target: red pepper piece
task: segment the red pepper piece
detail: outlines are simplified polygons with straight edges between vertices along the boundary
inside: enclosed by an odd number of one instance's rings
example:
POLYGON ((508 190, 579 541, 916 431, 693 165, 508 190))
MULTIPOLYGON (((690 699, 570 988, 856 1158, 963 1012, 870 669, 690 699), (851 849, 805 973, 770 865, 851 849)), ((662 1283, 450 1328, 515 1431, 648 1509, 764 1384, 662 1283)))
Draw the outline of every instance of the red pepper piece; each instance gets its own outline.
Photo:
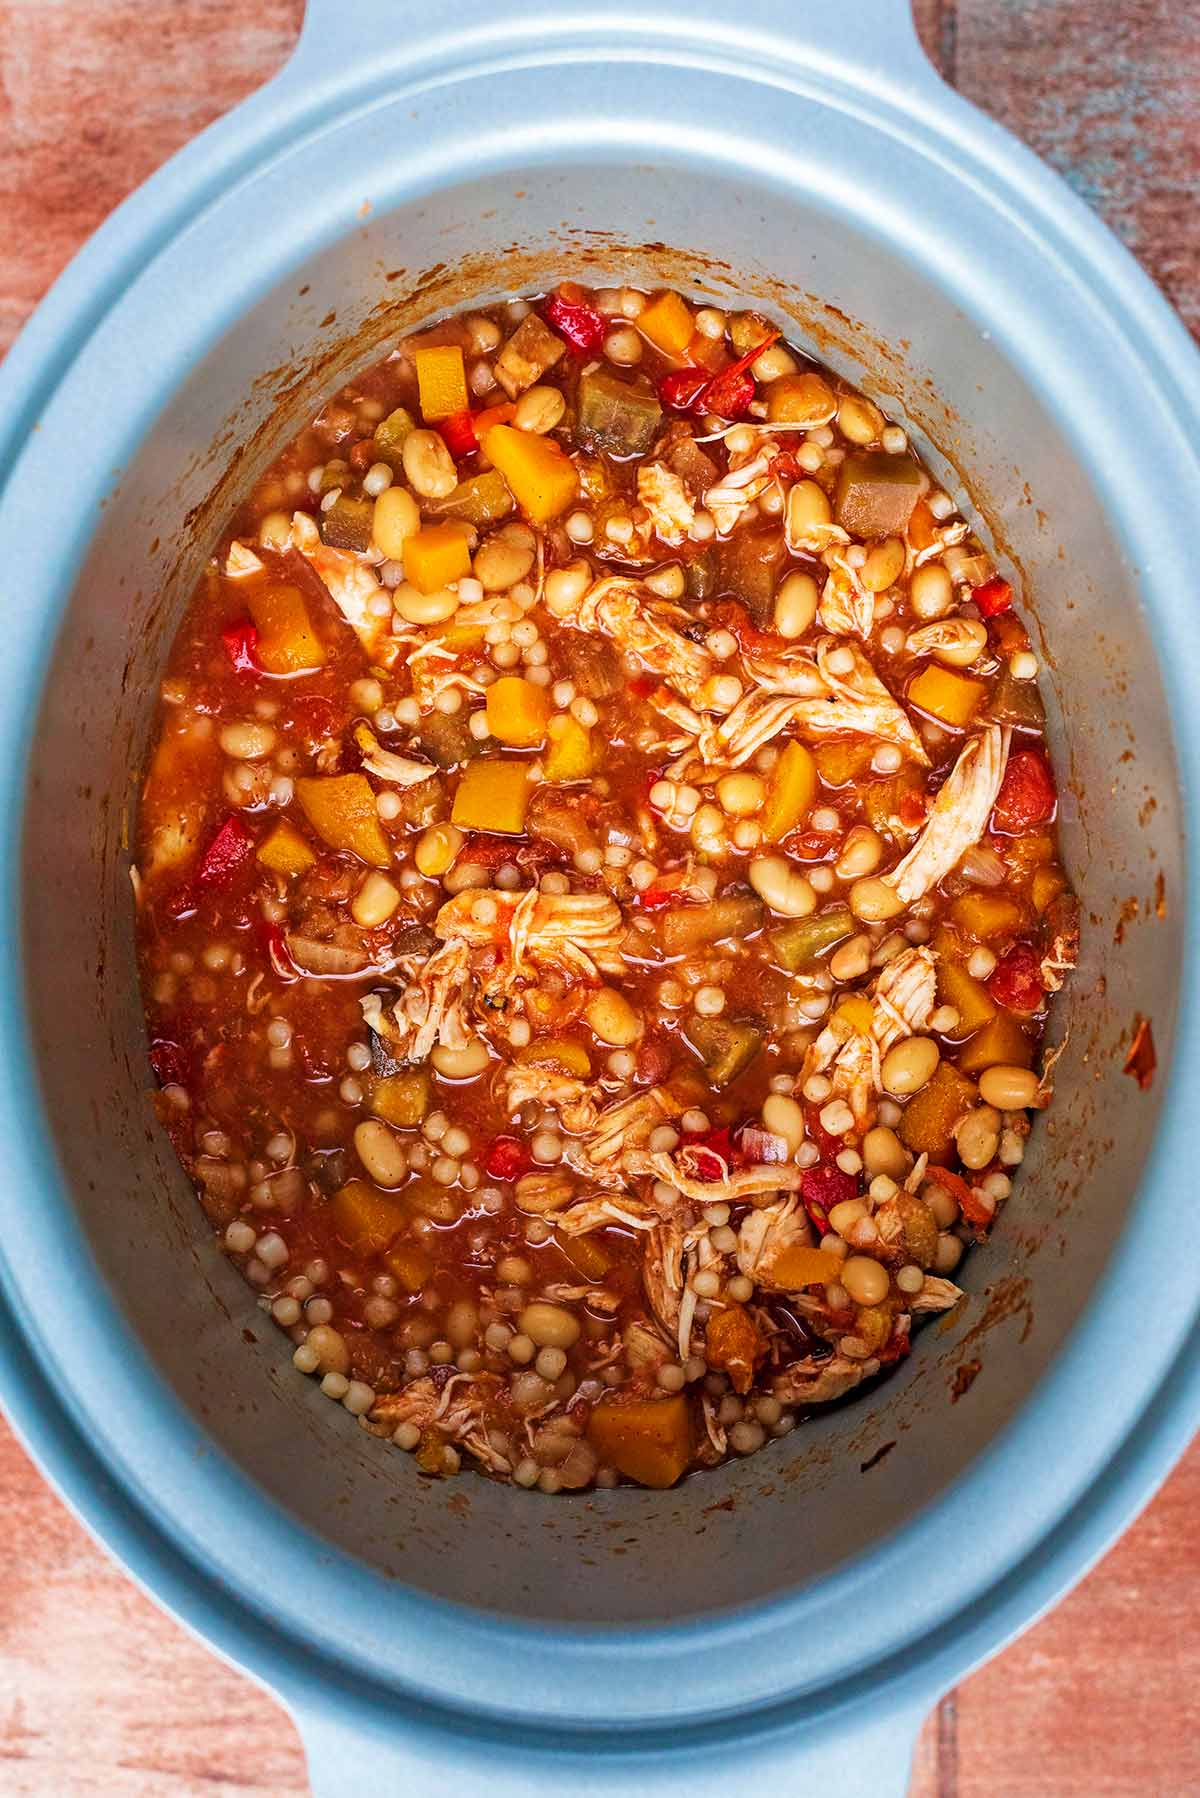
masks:
POLYGON ((609 321, 593 307, 585 303, 568 301, 560 294, 552 294, 543 306, 543 315, 547 323, 575 349, 583 353, 590 353, 599 349, 609 328, 609 321))
POLYGON ((508 1182, 514 1181, 531 1167, 531 1157, 525 1146, 517 1138, 502 1136, 494 1140, 485 1158, 485 1170, 490 1179, 508 1182))
POLYGON ((264 922, 262 926, 262 938, 265 952, 277 977, 287 982, 300 977, 301 971, 291 954, 284 933, 279 925, 264 922))
POLYGON ((653 911, 661 909, 669 905, 678 897, 677 893, 659 886, 651 886, 641 893, 639 902, 642 909, 648 911, 653 911))
POLYGON ((231 623, 222 629, 221 638, 234 670, 239 674, 257 676, 263 673, 256 659, 258 629, 248 617, 231 623))
POLYGON ((823 1233, 829 1233, 829 1211, 839 1203, 857 1196, 858 1187, 856 1178, 843 1172, 835 1166, 820 1164, 804 1170, 801 1180, 801 1197, 811 1221, 823 1233))
POLYGON ((1029 943, 1016 943, 1001 957, 987 983, 988 992, 1000 1004, 1010 1010, 1023 1013, 1032 1013, 1040 1007, 1045 995, 1041 975, 1040 957, 1036 949, 1029 943))
POLYGON ((901 792, 897 810, 901 823, 910 828, 917 828, 924 822, 928 803, 926 794, 922 791, 911 789, 901 792))
POLYGON ((846 1146, 843 1139, 826 1131, 820 1121, 821 1106, 812 1102, 804 1107, 807 1137, 818 1149, 823 1160, 827 1162, 835 1162, 837 1155, 843 1151, 846 1146))
POLYGON ((987 1229, 994 1220, 994 1207, 989 1210, 965 1179, 948 1169, 933 1165, 926 1167, 925 1179, 941 1185, 958 1203, 962 1217, 977 1228, 987 1229))
POLYGON ((1045 756, 1038 750, 1020 750, 1010 756, 993 812, 992 828, 1011 835, 1020 834, 1051 819, 1055 811, 1057 798, 1054 780, 1045 756))
POLYGON ((438 428, 448 449, 456 461, 463 459, 476 451, 479 447, 474 416, 469 410, 463 410, 440 421, 438 428))
POLYGON ((1012 591, 1010 583, 998 574, 972 590, 972 597, 982 617, 991 618, 1010 609, 1012 601, 1012 591))
POLYGON ((708 385, 710 377, 706 370, 689 367, 670 372, 658 384, 658 396, 663 406, 671 410, 686 411, 699 410, 696 401, 708 385))
POLYGON ((194 876, 194 886, 212 888, 226 886, 252 854, 254 847, 254 838, 241 817, 231 813, 220 826, 203 853, 194 876))
POLYGON ((148 1057, 154 1075, 160 1086, 187 1084, 190 1071, 190 1059, 185 1050, 176 1042, 170 1039, 154 1038, 151 1044, 148 1057))

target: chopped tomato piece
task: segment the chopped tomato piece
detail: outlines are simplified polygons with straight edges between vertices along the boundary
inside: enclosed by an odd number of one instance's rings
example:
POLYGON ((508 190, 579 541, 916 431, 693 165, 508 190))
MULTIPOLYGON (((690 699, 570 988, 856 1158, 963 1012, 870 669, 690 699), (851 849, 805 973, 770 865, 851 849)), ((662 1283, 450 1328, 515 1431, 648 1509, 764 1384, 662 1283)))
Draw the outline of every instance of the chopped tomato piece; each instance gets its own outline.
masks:
POLYGON ((575 349, 582 353, 591 353, 599 349, 609 328, 609 321, 595 308, 583 302, 573 302, 556 293, 549 297, 543 307, 543 314, 548 324, 575 349))
POLYGON ((1000 1004, 1013 1011, 1030 1013, 1038 1009, 1046 996, 1041 977, 1040 956, 1034 947, 1027 943, 1017 943, 1002 956, 987 983, 988 992, 1000 1004))
POLYGON ((1045 756, 1040 750, 1021 750, 1010 756, 993 812, 993 828, 1011 835, 1020 834, 1050 820, 1055 812, 1057 797, 1054 780, 1045 756))
POLYGON ((222 641, 234 669, 237 673, 256 676, 262 672, 256 657, 258 629, 249 618, 236 620, 221 631, 222 641))
POLYGON ((532 1164, 528 1149, 514 1137, 498 1137, 493 1141, 485 1160, 485 1170, 491 1179, 509 1182, 514 1181, 529 1169, 532 1164))
POLYGON ((461 460, 476 451, 479 446, 475 418, 468 409, 451 415, 441 420, 438 425, 438 430, 455 460, 461 460))
POLYGON ((194 876, 195 884, 202 887, 221 887, 227 885, 252 855, 254 847, 254 838, 241 817, 232 813, 222 823, 204 851, 194 876))
POLYGON ((973 589, 971 597, 984 618, 991 618, 1010 609, 1012 601, 1012 591, 1010 583, 1002 577, 997 575, 973 589))
POLYGON ((801 1179, 801 1197, 810 1218, 815 1227, 823 1233, 829 1233, 829 1212, 836 1204, 857 1197, 858 1187, 856 1178, 831 1165, 823 1163, 804 1170, 801 1179))

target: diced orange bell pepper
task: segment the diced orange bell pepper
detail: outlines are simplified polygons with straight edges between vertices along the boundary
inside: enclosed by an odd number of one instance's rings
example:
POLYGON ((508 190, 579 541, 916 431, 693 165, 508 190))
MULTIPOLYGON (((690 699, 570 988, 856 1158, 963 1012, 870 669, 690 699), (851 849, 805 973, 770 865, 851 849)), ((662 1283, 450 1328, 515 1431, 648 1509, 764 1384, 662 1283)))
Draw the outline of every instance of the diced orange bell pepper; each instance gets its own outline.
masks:
POLYGON ((576 469, 561 447, 551 438, 527 432, 502 424, 488 430, 481 443, 487 457, 502 474, 522 511, 535 522, 548 522, 560 515, 576 497, 579 483, 576 469))
POLYGON ((380 824, 373 790, 364 774, 352 774, 343 776, 300 778, 295 783, 296 797, 317 834, 332 848, 351 852, 370 865, 388 867, 392 859, 390 846, 380 824))
POLYGON ((422 594, 431 594, 470 574, 471 560, 466 529, 461 523, 448 522, 425 526, 403 542, 403 564, 405 576, 422 594))
POLYGON ((601 1462, 648 1488, 665 1489, 675 1484, 685 1471, 692 1453, 691 1421, 688 1400, 682 1393, 665 1399, 605 1401, 596 1406, 589 1421, 588 1436, 601 1462))
POLYGON ((985 683, 946 668, 929 665, 922 670, 909 685, 907 696, 910 702, 952 729, 961 730, 971 721, 987 694, 988 689, 985 683))
POLYGON ((351 1179, 338 1191, 331 1202, 331 1211, 338 1236, 354 1254, 369 1257, 382 1253, 400 1232, 407 1220, 406 1208, 394 1198, 363 1180, 351 1179))
POLYGON ((548 690, 520 676, 501 676, 488 687, 486 698, 486 716, 489 733, 498 741, 512 747, 533 747, 541 744, 545 737, 551 706, 548 690))
POLYGON ((523 835, 530 793, 527 762, 519 759, 504 757, 481 757, 468 762, 462 773, 453 803, 452 822, 464 829, 510 835, 523 835))
POLYGON ((255 651, 256 658, 265 672, 275 675, 289 675, 323 667, 326 658, 322 645, 314 630, 301 591, 293 585, 279 583, 249 590, 246 599, 247 608, 259 633, 255 651))
POLYGON ((693 315, 681 296, 672 290, 667 290, 654 299, 643 311, 637 321, 637 328, 656 347, 666 355, 676 359, 682 358, 687 350, 695 330, 693 315))
POLYGON ((427 424, 436 422, 468 409, 469 401, 462 349, 457 346, 440 346, 416 350, 415 359, 421 412, 427 424))
POLYGON ((811 808, 817 791, 817 767, 814 757, 805 745, 793 740, 786 745, 770 773, 760 821, 764 838, 769 842, 778 842, 799 824, 811 808))
POLYGON ((317 860, 314 852, 301 834, 287 820, 281 820, 256 848, 256 859, 271 871, 292 877, 302 874, 317 860))

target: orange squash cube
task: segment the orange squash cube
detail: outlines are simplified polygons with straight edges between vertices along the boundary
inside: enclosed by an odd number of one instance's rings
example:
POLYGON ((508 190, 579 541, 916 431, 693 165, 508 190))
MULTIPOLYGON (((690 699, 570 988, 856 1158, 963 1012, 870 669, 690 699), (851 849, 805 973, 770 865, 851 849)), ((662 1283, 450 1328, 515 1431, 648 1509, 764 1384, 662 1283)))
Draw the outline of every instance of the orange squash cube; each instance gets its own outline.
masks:
POLYGON ((441 346, 416 350, 415 356, 420 408, 426 422, 431 423, 445 419, 468 408, 469 400, 462 349, 457 346, 441 346))
POLYGON ((962 730, 972 720, 988 692, 987 684, 946 668, 928 665, 909 684, 907 696, 910 702, 952 730, 962 730))
POLYGON ((449 522, 424 527, 405 540, 403 547, 403 562, 405 577, 424 594, 434 593, 469 574, 471 565, 470 551, 465 527, 461 523, 449 522))
POLYGON ((742 1395, 748 1392, 753 1382, 755 1368, 766 1352, 766 1344, 754 1321, 742 1305, 731 1303, 710 1315, 705 1331, 705 1357, 710 1368, 727 1372, 735 1391, 742 1395))
POLYGON ((260 665, 270 675, 290 675, 323 667, 326 658, 322 645, 313 628, 302 593, 294 585, 276 583, 247 592, 246 600, 247 608, 259 634, 254 653, 260 665))
POLYGON ((299 831, 285 820, 281 820, 256 848, 256 859, 270 871, 293 877, 302 874, 316 862, 316 855, 299 831))
POLYGON ((528 774, 528 764, 521 759, 504 757, 480 757, 467 763, 461 776, 452 807, 452 822, 463 829, 511 835, 523 835, 531 789, 528 774))
POLYGON ((687 1468, 693 1450, 689 1404, 683 1393, 665 1399, 610 1401, 600 1403, 592 1413, 588 1428, 588 1437, 602 1464, 610 1466, 641 1485, 662 1490, 674 1485, 687 1468))
POLYGON ((695 330, 693 315, 684 300, 674 291, 668 290, 661 294, 646 307, 637 320, 637 328, 654 346, 671 358, 680 359, 684 356, 695 330))
POLYGON ((535 747, 543 742, 551 710, 549 691, 520 676, 506 675, 494 681, 486 691, 486 715, 489 733, 500 742, 512 747, 535 747))
POLYGON ((337 1192, 331 1202, 331 1209, 338 1236, 354 1254, 366 1257, 376 1256, 388 1248, 408 1220, 406 1209, 399 1201, 363 1180, 351 1179, 337 1192))
POLYGON ((578 474, 570 459, 554 439, 521 431, 509 425, 499 424, 488 430, 482 441, 483 452, 503 476, 518 505, 527 517, 537 522, 548 522, 560 515, 574 500, 578 491, 578 474))
POLYGON ((798 1244, 791 1244, 783 1248, 768 1265, 767 1272, 772 1283, 786 1290, 795 1291, 811 1285, 828 1285, 840 1281, 841 1263, 840 1258, 820 1249, 798 1244))
POLYGON ((591 732, 569 714, 557 714, 549 720, 547 727, 548 746, 543 765, 545 780, 550 783, 569 783, 587 778, 595 771, 597 762, 596 749, 591 732))
POLYGON ((958 1054, 957 1062, 961 1072, 975 1077, 991 1065, 1030 1067, 1033 1061, 1033 1043, 1012 1014, 1004 1011, 997 1011, 996 1015, 970 1038, 958 1054))
POLYGON ((799 824, 811 808, 817 791, 818 774, 816 761, 806 746, 794 740, 788 743, 770 773, 760 821, 764 838, 769 842, 778 842, 799 824))
POLYGON ((302 778, 295 781, 296 797, 314 830, 332 849, 348 851, 369 865, 387 868, 392 859, 390 846, 380 824, 373 790, 364 774, 352 774, 343 776, 302 778))

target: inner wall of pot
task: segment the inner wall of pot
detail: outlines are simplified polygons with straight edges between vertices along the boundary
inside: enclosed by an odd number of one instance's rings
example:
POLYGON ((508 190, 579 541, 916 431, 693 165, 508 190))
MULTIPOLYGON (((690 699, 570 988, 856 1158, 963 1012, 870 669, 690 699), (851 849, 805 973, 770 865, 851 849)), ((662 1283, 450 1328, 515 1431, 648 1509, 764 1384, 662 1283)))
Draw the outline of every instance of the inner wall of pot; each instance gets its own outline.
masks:
POLYGON ((751 1601, 820 1575, 891 1531, 960 1475, 1022 1403, 1080 1313, 1123 1220, 1153 1128, 1154 1106, 1120 1070, 1135 1004, 1168 1036, 1179 932, 1154 916, 1155 878, 1178 891, 1179 824, 1163 696, 1131 572, 1067 437, 1024 375, 944 295, 834 212, 772 196, 769 216, 747 191, 707 181, 702 228, 688 171, 643 170, 634 202, 626 168, 600 166, 557 173, 530 167, 376 219, 292 274, 213 351, 161 414, 98 523, 45 699, 28 840, 30 984, 47 1105, 87 1240, 150 1358, 216 1443, 297 1519, 382 1573, 444 1597, 533 1617, 614 1620, 676 1616, 751 1601), (224 518, 271 455, 348 373, 369 363, 400 330, 449 307, 548 284, 564 273, 586 280, 674 283, 720 302, 757 304, 906 423, 952 493, 968 483, 1046 638, 1054 746, 1064 776, 1065 847, 1087 919, 1081 969, 1054 1020, 1054 1037, 1070 1036, 1056 1075, 1057 1097, 989 1244, 966 1261, 962 1313, 925 1330, 899 1374, 853 1403, 819 1415, 767 1451, 658 1495, 631 1489, 545 1501, 468 1475, 448 1484, 420 1479, 409 1457, 372 1439, 290 1367, 290 1347, 222 1256, 153 1116, 134 963, 126 839, 158 673, 187 594, 224 518), (622 231, 597 235, 595 222, 616 219, 622 231))

